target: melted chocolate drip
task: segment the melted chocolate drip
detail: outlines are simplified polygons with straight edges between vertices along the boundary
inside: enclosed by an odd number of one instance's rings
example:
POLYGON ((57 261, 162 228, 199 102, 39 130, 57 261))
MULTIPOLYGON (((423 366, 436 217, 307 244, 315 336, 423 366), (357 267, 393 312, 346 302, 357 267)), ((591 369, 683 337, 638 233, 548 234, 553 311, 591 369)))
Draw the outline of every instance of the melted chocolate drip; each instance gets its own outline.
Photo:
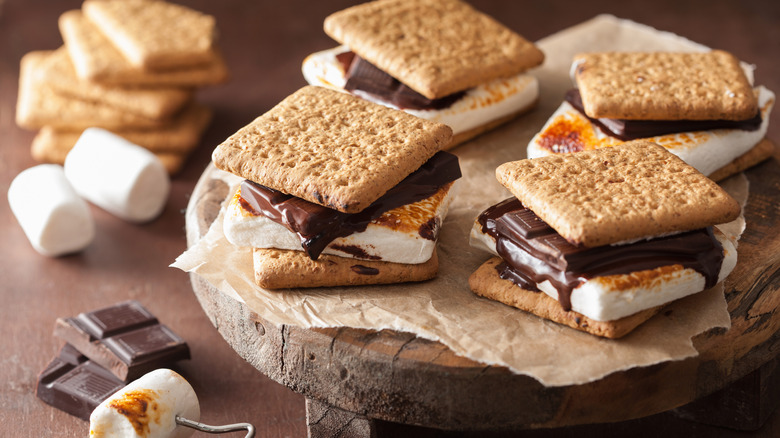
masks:
POLYGON ((346 74, 346 80, 345 89, 355 94, 365 93, 377 99, 391 104, 400 109, 427 110, 448 108, 464 95, 465 91, 458 92, 436 99, 430 99, 422 95, 352 52, 345 52, 337 55, 337 59, 342 65, 346 74))
POLYGON ((725 120, 633 120, 602 118, 594 119, 585 114, 579 89, 572 89, 566 93, 565 100, 597 126, 606 134, 624 141, 658 136, 682 132, 690 132, 720 129, 736 129, 748 131, 754 131, 760 128, 762 120, 760 110, 753 118, 741 121, 725 120))
POLYGON ((364 231, 369 223, 389 210, 425 199, 433 195, 443 186, 461 177, 458 159, 455 155, 443 151, 436 154, 418 169, 361 212, 352 214, 340 212, 281 192, 246 180, 241 185, 241 203, 247 211, 255 215, 264 215, 273 221, 285 226, 300 237, 303 249, 312 260, 316 260, 327 245, 337 238, 364 231))
POLYGON ((365 266, 361 265, 353 265, 349 268, 354 272, 361 275, 377 275, 379 274, 379 270, 375 268, 365 266))
POLYGON ((724 256, 722 247, 713 234, 712 227, 621 245, 608 245, 592 248, 571 244, 515 198, 510 198, 485 211, 478 219, 483 231, 496 239, 496 250, 505 262, 497 266, 501 278, 508 279, 528 290, 538 291, 536 284, 549 280, 558 291, 559 301, 565 310, 571 310, 571 291, 589 278, 623 274, 677 264, 697 271, 705 277, 707 289, 715 285, 724 256))

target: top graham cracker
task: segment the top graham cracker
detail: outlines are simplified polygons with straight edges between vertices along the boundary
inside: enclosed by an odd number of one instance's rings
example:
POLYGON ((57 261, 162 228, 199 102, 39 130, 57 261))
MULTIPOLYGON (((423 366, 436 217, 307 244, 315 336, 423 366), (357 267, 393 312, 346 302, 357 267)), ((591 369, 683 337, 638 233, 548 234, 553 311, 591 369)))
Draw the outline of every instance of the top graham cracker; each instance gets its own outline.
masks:
POLYGON ((503 164, 495 171, 499 182, 508 188, 519 200, 570 242, 591 247, 701 228, 734 220, 740 213, 740 205, 718 185, 665 149, 652 142, 639 140, 608 148, 522 160, 503 164))
POLYGON ((585 113, 592 118, 610 118, 634 120, 745 120, 754 117, 758 110, 758 104, 752 88, 738 60, 730 53, 716 50, 702 53, 650 52, 614 52, 579 54, 574 59, 575 79, 581 94, 585 113))
POLYGON ((349 213, 361 211, 418 168, 451 141, 452 131, 447 125, 418 118, 402 111, 384 107, 347 94, 319 87, 305 86, 289 96, 276 106, 231 136, 214 150, 212 158, 216 167, 260 184, 326 207, 349 213))
POLYGON ((357 54, 419 93, 430 99, 438 98, 473 87, 493 79, 512 76, 538 65, 543 61, 544 55, 535 45, 490 17, 457 0, 378 0, 351 7, 328 16, 324 23, 324 31, 334 39, 348 46, 357 54))
POLYGON ((214 49, 214 59, 206 64, 178 69, 151 71, 134 66, 125 57, 97 27, 79 10, 70 10, 63 13, 59 19, 60 30, 77 75, 84 81, 97 82, 105 85, 159 87, 197 87, 224 82, 228 76, 227 66, 218 50, 214 49))
POLYGON ((216 25, 214 17, 183 6, 162 1, 130 0, 86 0, 81 7, 83 12, 134 66, 147 70, 160 70, 175 68, 180 68, 212 62, 214 58, 213 46, 216 33, 216 25))

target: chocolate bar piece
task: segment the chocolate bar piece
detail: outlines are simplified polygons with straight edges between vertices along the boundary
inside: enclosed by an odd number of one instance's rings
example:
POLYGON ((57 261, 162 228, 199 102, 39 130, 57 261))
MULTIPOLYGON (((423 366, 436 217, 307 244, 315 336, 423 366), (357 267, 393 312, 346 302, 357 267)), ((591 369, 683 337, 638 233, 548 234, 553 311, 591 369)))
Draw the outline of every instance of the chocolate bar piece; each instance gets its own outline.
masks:
POLYGON ((510 198, 484 211, 478 219, 483 231, 496 239, 496 251, 505 262, 496 267, 501 278, 508 279, 526 290, 537 291, 537 284, 548 281, 557 289, 559 301, 565 310, 571 310, 571 294, 585 279, 647 270, 670 264, 678 264, 697 271, 704 276, 707 288, 714 286, 717 281, 724 255, 722 246, 715 237, 711 226, 662 237, 637 241, 630 244, 601 246, 592 248, 571 244, 516 198, 510 198))
POLYGON ((92 361, 108 369, 116 376, 125 381, 133 380, 152 370, 169 365, 176 361, 190 358, 189 349, 184 340, 164 325, 137 301, 126 301, 104 308, 80 314, 74 318, 58 318, 55 324, 54 335, 71 344, 92 361))
POLYGON ((341 53, 337 58, 342 64, 346 73, 346 80, 345 89, 356 94, 365 93, 376 97, 380 100, 392 104, 400 109, 425 110, 435 110, 447 108, 451 106, 466 94, 464 90, 436 99, 430 99, 420 94, 398 80, 352 52, 341 53))
POLYGON ((437 192, 439 188, 459 178, 461 173, 457 156, 441 150, 415 171, 359 213, 343 213, 281 192, 246 180, 242 183, 241 190, 242 205, 249 211, 256 215, 264 215, 271 220, 285 226, 300 237, 304 251, 312 260, 316 260, 327 245, 337 238, 364 231, 370 222, 389 210, 427 198, 437 192))
POLYGON ((71 344, 64 344, 59 353, 39 375, 36 392, 37 397, 46 403, 67 413, 88 421, 92 411, 104 400, 117 391, 125 386, 124 382, 80 353, 71 344))
POLYGON ((600 128, 606 134, 624 141, 649 138, 664 135, 683 132, 690 132, 721 129, 736 129, 748 131, 754 131, 760 128, 762 119, 760 110, 753 118, 738 121, 728 120, 634 120, 599 118, 592 118, 585 113, 579 89, 568 90, 565 96, 565 100, 584 116, 600 128))

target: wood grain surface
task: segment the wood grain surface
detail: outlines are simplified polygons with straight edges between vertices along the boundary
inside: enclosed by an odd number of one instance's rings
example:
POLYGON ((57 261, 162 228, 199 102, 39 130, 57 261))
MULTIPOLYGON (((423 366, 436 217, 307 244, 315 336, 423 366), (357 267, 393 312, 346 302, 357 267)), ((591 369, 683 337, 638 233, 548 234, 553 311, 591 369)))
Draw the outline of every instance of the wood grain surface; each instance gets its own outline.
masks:
MULTIPOLYGON (((301 437, 308 433, 303 384, 284 372, 284 385, 265 376, 243 358, 252 347, 282 358, 271 342, 245 345, 246 351, 235 351, 222 337, 236 321, 208 317, 203 310, 232 303, 200 304, 187 274, 167 267, 186 247, 184 210, 207 164, 214 146, 304 84, 299 65, 307 54, 336 45, 322 30, 322 21, 329 13, 354 4, 356 0, 289 0, 285 2, 182 0, 183 4, 214 15, 220 30, 220 45, 231 71, 231 82, 199 92, 198 99, 215 110, 215 118, 196 153, 174 179, 169 203, 160 218, 143 226, 126 223, 93 206, 97 230, 96 242, 80 254, 53 260, 39 255, 31 248, 5 201, 0 202, 0 234, 3 244, 0 259, 0 328, 0 436, 86 436, 89 424, 43 404, 34 395, 36 377, 61 346, 52 335, 54 320, 131 298, 137 299, 189 342, 193 359, 177 366, 199 393, 203 421, 214 425, 247 420, 258 427, 258 437, 301 437)), ((498 0, 472 0, 472 4, 534 41, 605 12, 685 36, 706 45, 730 51, 741 59, 757 65, 756 82, 780 91, 780 2, 769 0, 735 2, 728 0, 657 0, 653 4, 612 0, 521 2, 498 0)), ((0 191, 6 193, 11 180, 22 170, 37 164, 30 156, 30 143, 35 133, 18 128, 14 121, 20 58, 31 50, 54 50, 63 43, 56 25, 60 13, 80 7, 81 0, 0 0, 0 191)), ((780 437, 780 415, 773 413, 761 429, 746 433, 684 420, 668 412, 625 422, 522 431, 527 437, 637 436, 780 437)), ((741 354, 771 357, 770 343, 762 341, 773 322, 766 301, 730 300, 732 310, 746 316, 734 326, 757 324, 762 330, 747 332, 756 346, 741 354)), ((401 334, 352 334, 344 338, 343 346, 365 346, 368 355, 387 354, 381 339, 387 335, 403 347, 399 356, 410 361, 430 346, 401 334)), ((513 431, 446 432, 436 429, 381 422, 375 425, 379 436, 440 436, 499 437, 519 435, 513 431)), ((775 238, 778 213, 776 178, 772 191, 755 201, 766 233, 745 238, 758 246, 775 238)), ((646 395, 658 389, 642 379, 629 381, 633 395, 616 386, 608 398, 615 397, 643 411, 646 395)), ((753 298, 759 290, 757 284, 777 284, 776 271, 750 267, 753 280, 735 284, 734 293, 753 298)), ((749 375, 760 387, 766 380, 735 362, 733 367, 699 367, 700 376, 749 375)), ((325 356, 313 349, 313 356, 288 357, 284 367, 324 367, 325 356)), ((333 336, 325 331, 300 334, 289 328, 282 332, 287 342, 321 342, 333 336)), ((423 358, 433 368, 457 365, 459 361, 441 349, 423 358)), ((386 401, 396 410, 393 415, 418 415, 421 408, 411 399, 386 401)), ((584 394, 568 393, 571 408, 559 414, 570 424, 591 413, 572 409, 584 394)), ((542 409, 524 402, 516 407, 506 406, 497 416, 528 408, 525 418, 535 418, 542 409)), ((763 250, 751 256, 771 266, 778 254, 765 244, 763 250)), ((780 138, 780 118, 777 111, 771 119, 768 137, 777 143, 780 138)), ((777 156, 750 178, 777 175, 777 156)), ((437 426, 451 429, 468 420, 439 418, 437 426)), ((487 369, 485 379, 500 382, 502 371, 487 369)), ((359 393, 345 384, 329 390, 333 393, 342 386, 366 400, 378 394, 359 393)), ((251 322, 255 329, 276 337, 272 329, 251 322)), ((610 400, 590 399, 591 408, 610 400)), ((372 372, 383 373, 389 368, 378 366, 372 372)), ((453 387, 442 386, 442 398, 453 387)), ((672 370, 659 369, 655 372, 673 374, 672 370)), ((710 339, 699 340, 704 348, 710 339)))

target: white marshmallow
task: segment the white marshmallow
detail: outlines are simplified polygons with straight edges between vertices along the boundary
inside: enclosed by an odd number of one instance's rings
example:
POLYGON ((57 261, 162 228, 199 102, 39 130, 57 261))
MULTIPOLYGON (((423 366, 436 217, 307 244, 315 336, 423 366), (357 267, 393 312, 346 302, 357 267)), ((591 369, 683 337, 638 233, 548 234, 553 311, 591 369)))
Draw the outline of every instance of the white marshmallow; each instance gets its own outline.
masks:
MULTIPOLYGON (((418 117, 443 123, 451 127, 454 135, 479 127, 489 122, 514 113, 532 105, 538 99, 539 87, 537 79, 529 74, 522 73, 512 77, 496 79, 468 90, 465 95, 451 106, 440 110, 422 110, 402 109, 418 117)), ((348 46, 341 46, 312 54, 305 59, 302 66, 303 75, 309 84, 325 87, 344 92, 346 82, 344 70, 335 55, 349 51, 348 46)), ((360 92, 359 96, 372 102, 395 108, 390 104, 360 92)))
POLYGON ((101 403, 91 414, 89 436, 93 438, 104 437, 182 438, 190 436, 195 430, 177 424, 174 418, 178 416, 197 422, 200 417, 200 409, 197 396, 190 384, 180 374, 168 369, 157 369, 130 383, 101 403))
MULTIPOLYGON (((355 256, 355 252, 364 254, 370 259, 396 263, 417 264, 426 262, 432 255, 436 242, 419 235, 420 227, 432 222, 442 224, 446 216, 453 197, 454 184, 449 189, 443 188, 429 198, 388 211, 376 220, 371 222, 364 231, 335 239, 324 249, 323 254, 330 254, 350 258, 367 258, 355 256), (352 248, 351 254, 338 248, 352 248)), ((262 215, 256 216, 244 209, 239 201, 240 188, 231 199, 226 210, 223 223, 223 230, 228 241, 234 245, 258 248, 271 248, 302 251, 300 239, 283 225, 276 223, 262 215)))
MULTIPOLYGON (((751 149, 763 139, 767 132, 769 119, 775 99, 775 94, 761 85, 758 89, 758 102, 762 117, 762 123, 758 130, 750 131, 735 129, 721 129, 706 131, 676 133, 646 138, 662 146, 705 175, 709 175, 751 149)), ((613 146, 623 142, 616 138, 609 136, 567 102, 564 101, 548 120, 540 132, 533 137, 527 148, 527 157, 534 158, 550 155, 559 152, 567 152, 567 149, 558 149, 559 145, 553 145, 553 150, 542 146, 548 137, 553 137, 564 129, 588 149, 613 146)))
POLYGON ((89 128, 83 132, 76 144, 66 157, 64 168, 66 176, 77 192, 84 198, 124 220, 135 222, 145 222, 158 216, 164 207, 170 190, 170 180, 166 170, 157 157, 147 150, 128 141, 121 137, 100 128, 89 128))
MULTIPOLYGON (((592 319, 600 321, 612 321, 654 307, 667 303, 704 290, 706 278, 700 273, 688 267, 663 273, 649 281, 630 281, 630 274, 625 274, 594 278, 586 280, 571 292, 571 302, 572 310, 592 319)), ((735 267, 737 260, 737 250, 732 242, 716 229, 715 236, 723 247, 724 255, 717 282, 722 281, 735 267)), ((481 226, 476 220, 470 234, 470 245, 498 256, 495 239, 483 231, 481 226)), ((543 292, 552 298, 558 300, 558 292, 548 280, 536 285, 543 292)))
POLYGON ((47 256, 57 256, 82 250, 92 242, 95 234, 94 222, 86 202, 79 197, 66 178, 62 167, 54 164, 43 164, 24 170, 11 182, 8 192, 8 198, 11 209, 34 249, 47 256))

